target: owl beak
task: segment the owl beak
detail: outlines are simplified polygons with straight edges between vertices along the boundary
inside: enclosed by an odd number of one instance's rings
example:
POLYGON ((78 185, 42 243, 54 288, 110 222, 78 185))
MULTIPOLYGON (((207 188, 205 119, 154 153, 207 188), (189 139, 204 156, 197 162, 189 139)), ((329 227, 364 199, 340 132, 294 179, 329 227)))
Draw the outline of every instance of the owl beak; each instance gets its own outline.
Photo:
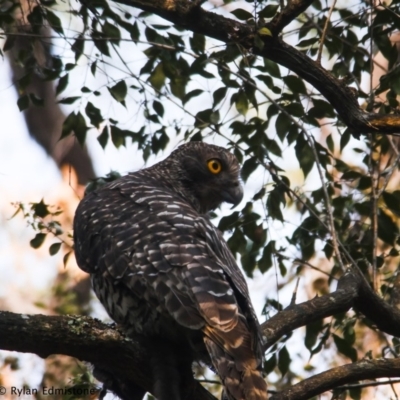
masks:
POLYGON ((222 191, 222 197, 224 201, 234 205, 233 206, 232 208, 236 207, 242 200, 243 198, 243 189, 241 185, 239 184, 240 185, 233 186, 233 185, 229 187, 229 188, 222 191))

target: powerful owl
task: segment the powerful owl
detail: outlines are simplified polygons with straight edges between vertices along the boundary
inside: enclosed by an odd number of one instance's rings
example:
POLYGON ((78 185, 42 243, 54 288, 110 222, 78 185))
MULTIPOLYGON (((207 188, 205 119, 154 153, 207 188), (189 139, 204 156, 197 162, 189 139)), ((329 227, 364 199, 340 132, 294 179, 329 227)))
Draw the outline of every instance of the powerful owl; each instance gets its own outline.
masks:
POLYGON ((183 400, 180 391, 181 379, 190 372, 193 361, 204 362, 216 371, 224 386, 225 397, 231 400, 267 400, 266 384, 261 374, 262 350, 259 324, 251 303, 246 282, 220 232, 209 220, 207 213, 225 202, 236 205, 242 200, 243 192, 239 177, 240 169, 237 159, 224 148, 199 142, 191 142, 181 146, 162 162, 122 177, 86 195, 79 205, 74 220, 75 253, 79 267, 90 274, 94 291, 112 319, 129 334, 142 335, 150 341, 159 356, 155 370, 153 394, 160 400, 183 400))

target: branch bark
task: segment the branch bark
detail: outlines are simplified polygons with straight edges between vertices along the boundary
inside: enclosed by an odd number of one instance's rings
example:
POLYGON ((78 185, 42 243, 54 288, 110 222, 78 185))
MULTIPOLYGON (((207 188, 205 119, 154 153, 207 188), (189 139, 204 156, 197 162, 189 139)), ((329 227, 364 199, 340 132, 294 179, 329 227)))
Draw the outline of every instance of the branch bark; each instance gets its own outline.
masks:
MULTIPOLYGON (((400 115, 392 114, 388 115, 365 112, 359 105, 353 90, 347 86, 306 55, 284 42, 278 35, 283 28, 311 4, 309 0, 293 0, 267 25, 274 36, 262 36, 264 47, 261 49, 255 46, 255 32, 254 27, 222 16, 210 11, 206 11, 200 7, 198 3, 186 0, 154 0, 150 3, 146 0, 115 0, 116 2, 153 13, 177 25, 190 31, 200 33, 228 44, 236 43, 249 52, 269 59, 291 70, 317 89, 331 104, 345 124, 354 134, 379 133, 387 134, 400 133, 400 115)), ((81 0, 85 5, 91 2, 81 0)))
MULTIPOLYGON (((0 312, 0 348, 5 350, 34 353, 43 358, 53 354, 62 354, 74 357, 80 360, 92 363, 96 369, 111 382, 106 382, 122 400, 132 400, 139 397, 132 395, 132 392, 140 393, 153 392, 152 370, 149 362, 152 352, 151 346, 147 343, 146 339, 139 336, 134 338, 127 338, 117 330, 97 320, 87 317, 31 315, 22 315, 9 312, 0 312)), ((217 400, 193 378, 192 382, 185 382, 193 400, 217 400)))
POLYGON ((363 360, 354 363, 334 368, 322 373, 315 375, 308 379, 304 380, 288 389, 274 395, 270 397, 270 400, 306 400, 344 384, 366 379, 374 379, 384 377, 398 377, 400 374, 400 359, 363 360))
POLYGON ((266 338, 265 349, 266 350, 282 337, 291 333, 294 329, 333 315, 344 312, 352 308, 361 313, 376 325, 378 329, 393 336, 400 337, 400 311, 386 302, 375 293, 359 270, 355 267, 348 270, 339 280, 337 290, 329 294, 295 305, 291 305, 268 320, 261 325, 262 330, 266 338))

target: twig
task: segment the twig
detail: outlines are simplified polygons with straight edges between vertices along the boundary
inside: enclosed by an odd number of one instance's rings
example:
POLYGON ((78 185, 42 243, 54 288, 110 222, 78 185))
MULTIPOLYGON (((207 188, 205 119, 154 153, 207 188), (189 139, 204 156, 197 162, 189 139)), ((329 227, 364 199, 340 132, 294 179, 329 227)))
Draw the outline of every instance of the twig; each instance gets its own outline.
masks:
POLYGON ((390 385, 398 383, 400 383, 400 379, 394 379, 392 380, 378 381, 368 382, 356 384, 351 384, 337 387, 335 390, 349 390, 358 388, 373 387, 384 385, 390 385))
POLYGON ((323 47, 325 40, 331 16, 337 0, 334 0, 332 5, 330 9, 321 35, 320 44, 319 48, 316 62, 319 64, 321 64, 321 59, 322 55, 323 47))
POLYGON ((329 273, 325 271, 324 271, 320 268, 313 265, 307 261, 300 259, 297 258, 293 260, 293 264, 295 265, 296 264, 305 265, 312 269, 317 271, 327 276, 331 279, 333 280, 337 280, 337 278, 329 273))
POLYGON ((334 222, 333 212, 329 194, 326 187, 324 178, 317 150, 316 149, 314 138, 310 136, 306 130, 303 130, 309 143, 314 155, 318 172, 320 178, 325 200, 325 204, 329 220, 330 230, 332 238, 333 245, 339 265, 342 271, 345 272, 345 267, 343 263, 339 246, 339 242, 334 222))
POLYGON ((269 400, 289 400, 293 399, 300 400, 306 400, 330 390, 336 389, 338 385, 352 382, 364 379, 372 379, 384 377, 398 377, 400 372, 400 358, 394 359, 362 360, 358 362, 337 367, 313 376, 298 383, 283 391, 271 396, 269 400))
POLYGON ((296 300, 298 287, 299 285, 300 277, 298 277, 296 283, 292 296, 290 303, 290 306, 292 306, 296 304, 296 300))
POLYGON ((378 226, 377 205, 378 201, 378 197, 377 193, 379 189, 379 180, 377 168, 375 160, 373 159, 374 147, 375 142, 373 137, 371 133, 370 137, 371 143, 371 147, 369 159, 369 167, 371 179, 371 227, 373 236, 372 243, 372 286, 375 291, 377 287, 377 273, 377 256, 378 226))

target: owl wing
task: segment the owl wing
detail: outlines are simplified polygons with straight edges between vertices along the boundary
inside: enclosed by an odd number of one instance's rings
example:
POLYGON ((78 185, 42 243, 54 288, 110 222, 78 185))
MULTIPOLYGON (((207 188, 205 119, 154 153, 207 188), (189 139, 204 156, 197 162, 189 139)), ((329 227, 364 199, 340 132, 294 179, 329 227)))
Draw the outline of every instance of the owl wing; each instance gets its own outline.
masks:
MULTIPOLYGON (((264 382, 258 370, 262 360, 258 324, 250 301, 246 283, 225 241, 209 220, 199 214, 174 192, 157 188, 151 183, 147 183, 133 174, 123 178, 101 190, 90 194, 82 201, 77 211, 74 227, 78 263, 82 269, 99 277, 104 277, 124 287, 124 295, 114 296, 114 300, 109 300, 106 294, 98 294, 103 304, 117 300, 122 308, 127 305, 125 312, 129 315, 129 293, 143 300, 161 315, 167 314, 181 326, 204 331, 204 340, 215 368, 234 399, 245 399, 243 392, 243 382, 247 374, 253 374, 251 380, 247 379, 248 386, 262 386, 264 382)), ((105 305, 112 317, 114 304, 105 305)))

